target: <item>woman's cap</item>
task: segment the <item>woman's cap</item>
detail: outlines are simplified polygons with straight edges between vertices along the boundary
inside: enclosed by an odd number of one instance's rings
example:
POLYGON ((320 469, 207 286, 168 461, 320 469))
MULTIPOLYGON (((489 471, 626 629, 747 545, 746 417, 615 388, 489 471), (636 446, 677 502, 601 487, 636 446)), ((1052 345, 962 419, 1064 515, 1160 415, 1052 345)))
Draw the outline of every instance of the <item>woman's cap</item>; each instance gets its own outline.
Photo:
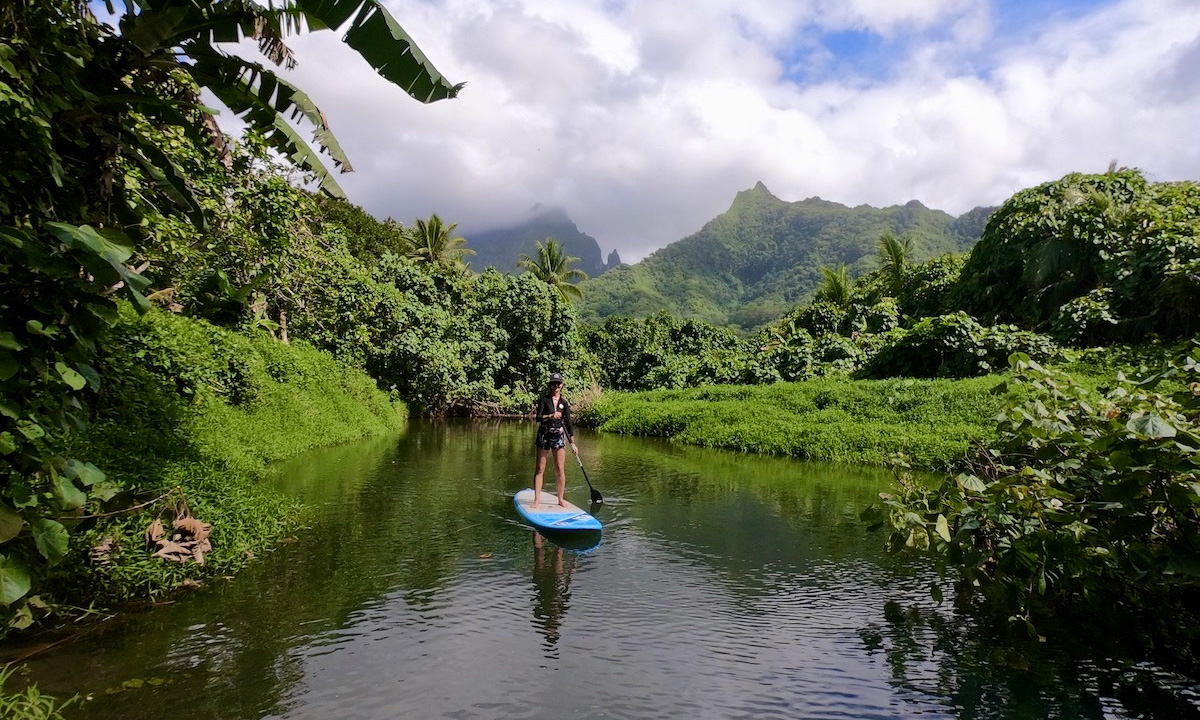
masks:
POLYGON ((549 384, 557 383, 562 384, 564 379, 560 373, 554 372, 549 377, 549 384))

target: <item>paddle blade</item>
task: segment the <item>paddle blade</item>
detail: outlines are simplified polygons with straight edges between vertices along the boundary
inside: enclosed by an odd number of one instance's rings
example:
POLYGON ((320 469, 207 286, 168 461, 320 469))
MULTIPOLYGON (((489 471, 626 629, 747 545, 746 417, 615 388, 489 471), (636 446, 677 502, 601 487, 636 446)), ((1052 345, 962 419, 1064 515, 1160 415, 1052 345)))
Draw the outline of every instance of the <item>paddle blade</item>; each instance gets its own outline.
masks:
POLYGON ((603 504, 603 497, 591 484, 584 467, 577 453, 575 455, 576 460, 587 483, 591 494, 590 496, 592 504, 603 504))

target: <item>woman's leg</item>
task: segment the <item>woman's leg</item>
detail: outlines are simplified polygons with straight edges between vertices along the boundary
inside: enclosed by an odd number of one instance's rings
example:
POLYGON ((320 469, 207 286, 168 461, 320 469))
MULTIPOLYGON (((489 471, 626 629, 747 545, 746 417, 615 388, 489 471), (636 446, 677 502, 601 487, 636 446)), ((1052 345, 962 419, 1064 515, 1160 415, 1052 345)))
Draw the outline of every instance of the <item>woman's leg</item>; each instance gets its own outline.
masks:
POLYGON ((566 453, 565 448, 559 447, 554 450, 555 467, 556 477, 556 490, 558 503, 561 507, 565 505, 565 498, 564 500, 566 482, 565 473, 565 459, 566 453))
POLYGON ((534 500, 532 508, 538 508, 539 499, 543 483, 544 472, 547 460, 548 450, 537 449, 535 464, 535 470, 533 483, 534 487, 534 500))

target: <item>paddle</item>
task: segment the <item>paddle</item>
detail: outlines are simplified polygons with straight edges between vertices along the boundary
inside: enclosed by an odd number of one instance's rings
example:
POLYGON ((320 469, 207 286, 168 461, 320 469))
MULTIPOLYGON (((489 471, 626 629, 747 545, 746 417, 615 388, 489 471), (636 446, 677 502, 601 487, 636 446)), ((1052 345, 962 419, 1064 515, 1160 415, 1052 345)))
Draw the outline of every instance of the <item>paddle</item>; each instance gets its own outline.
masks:
POLYGON ((590 496, 592 504, 603 504, 603 499, 602 494, 595 489, 591 484, 586 472, 578 455, 578 453, 574 453, 575 457, 587 483, 591 494, 590 496))

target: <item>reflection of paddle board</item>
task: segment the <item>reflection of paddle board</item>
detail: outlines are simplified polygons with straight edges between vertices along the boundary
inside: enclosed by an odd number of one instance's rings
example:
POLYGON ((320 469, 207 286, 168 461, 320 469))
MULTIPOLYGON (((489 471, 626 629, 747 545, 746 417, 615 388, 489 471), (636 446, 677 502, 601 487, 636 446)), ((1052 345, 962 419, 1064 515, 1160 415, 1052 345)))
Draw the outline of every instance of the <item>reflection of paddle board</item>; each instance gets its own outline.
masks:
POLYGON ((550 531, 598 531, 602 529, 601 523, 593 516, 568 501, 565 507, 558 505, 554 492, 541 492, 538 509, 532 509, 534 490, 527 488, 514 495, 514 503, 517 510, 524 519, 539 529, 550 531))

